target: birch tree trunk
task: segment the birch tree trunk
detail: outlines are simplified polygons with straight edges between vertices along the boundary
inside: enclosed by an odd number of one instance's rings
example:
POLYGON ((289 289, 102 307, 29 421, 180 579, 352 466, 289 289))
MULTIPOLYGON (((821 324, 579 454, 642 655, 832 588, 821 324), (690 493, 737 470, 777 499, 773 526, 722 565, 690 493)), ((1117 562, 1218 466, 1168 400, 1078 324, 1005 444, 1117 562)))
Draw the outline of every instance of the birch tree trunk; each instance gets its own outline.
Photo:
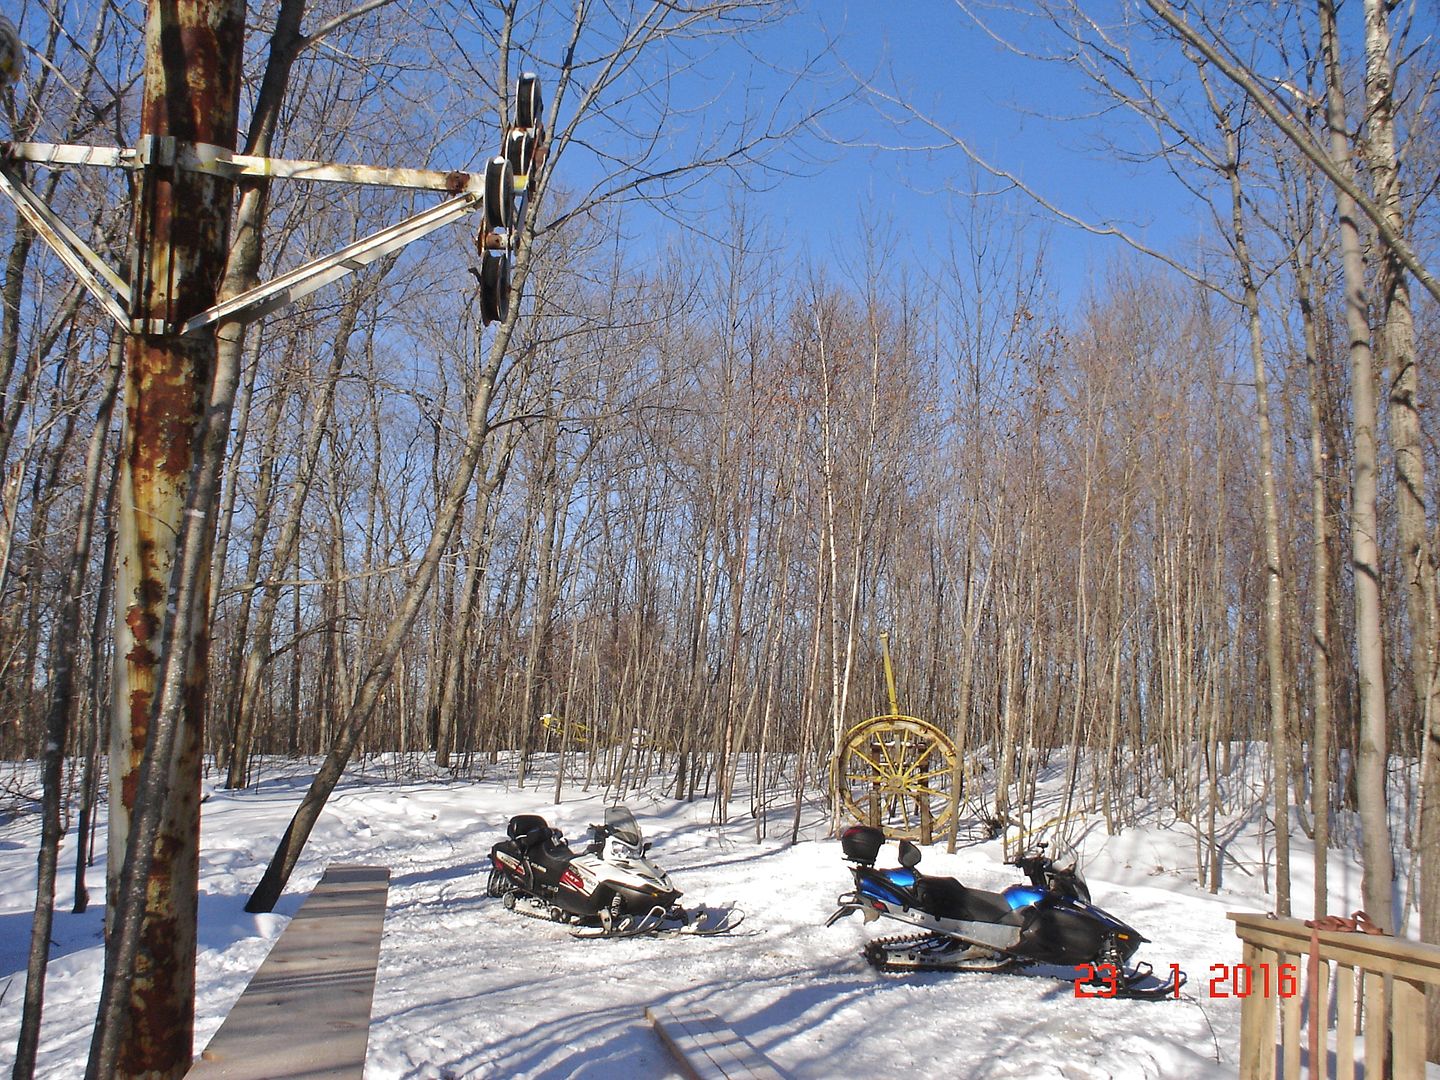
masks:
MULTIPOLYGON (((1411 650, 1411 677, 1422 744, 1430 743, 1429 751, 1422 751, 1421 803, 1418 855, 1421 862, 1419 903, 1421 940, 1440 944, 1440 753, 1440 681, 1436 677, 1437 624, 1435 567, 1428 535, 1423 443, 1418 403, 1419 375, 1410 287, 1406 270, 1392 246, 1381 246, 1376 285, 1379 301, 1381 362, 1389 372, 1389 428, 1394 451, 1401 551, 1400 570, 1405 586, 1411 650)), ((1385 0, 1364 0, 1367 162, 1381 216, 1396 236, 1408 233, 1400 192, 1394 93, 1396 72, 1391 56, 1390 13, 1396 5, 1385 0)), ((1440 990, 1433 988, 1427 993, 1429 1058, 1440 1061, 1440 990)))
POLYGON ((1329 506, 1326 492, 1327 464, 1323 428, 1323 405, 1326 381, 1320 356, 1313 300, 1311 251, 1308 243, 1293 256, 1309 386, 1309 455, 1312 474, 1311 508, 1312 526, 1312 595, 1311 648, 1313 730, 1311 752, 1311 800, 1314 825, 1314 918, 1324 917, 1328 909, 1328 851, 1330 842, 1329 761, 1331 751, 1330 644, 1329 600, 1331 571, 1329 553, 1329 506))
MULTIPOLYGON (((1354 201, 1338 184, 1335 193, 1344 276, 1345 320, 1350 339, 1352 426, 1351 560, 1354 579, 1355 626, 1360 719, 1356 782, 1362 828, 1363 896, 1365 908, 1380 926, 1393 930, 1395 913, 1392 894, 1394 871, 1386 790, 1386 762, 1388 754, 1388 723, 1384 669, 1383 619, 1377 520, 1377 415, 1375 377, 1368 319, 1363 249, 1354 201)), ((1332 160, 1347 178, 1353 175, 1333 0, 1317 0, 1326 86, 1326 117, 1332 160)))
POLYGON ((1289 740, 1286 669, 1284 650, 1284 572, 1281 562, 1274 451, 1258 289, 1255 283, 1244 220, 1244 204, 1239 176, 1240 164, 1238 135, 1224 110, 1214 109, 1225 138, 1232 217, 1232 242, 1242 285, 1253 374, 1261 484, 1263 547, 1265 555, 1265 644, 1269 694, 1276 865, 1276 912, 1282 916, 1290 915, 1289 740))

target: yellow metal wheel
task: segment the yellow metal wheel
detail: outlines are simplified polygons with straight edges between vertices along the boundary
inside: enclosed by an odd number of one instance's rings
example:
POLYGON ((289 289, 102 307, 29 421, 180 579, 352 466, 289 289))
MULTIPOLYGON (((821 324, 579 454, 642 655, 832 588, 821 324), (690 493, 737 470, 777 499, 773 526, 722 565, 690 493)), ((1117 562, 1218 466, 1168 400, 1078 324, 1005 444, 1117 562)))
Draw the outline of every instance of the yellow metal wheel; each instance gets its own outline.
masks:
POLYGON ((888 837, 931 841, 947 827, 959 801, 956 748, 947 735, 935 725, 915 717, 891 713, 867 719, 848 731, 833 770, 837 795, 856 821, 883 828, 888 837))

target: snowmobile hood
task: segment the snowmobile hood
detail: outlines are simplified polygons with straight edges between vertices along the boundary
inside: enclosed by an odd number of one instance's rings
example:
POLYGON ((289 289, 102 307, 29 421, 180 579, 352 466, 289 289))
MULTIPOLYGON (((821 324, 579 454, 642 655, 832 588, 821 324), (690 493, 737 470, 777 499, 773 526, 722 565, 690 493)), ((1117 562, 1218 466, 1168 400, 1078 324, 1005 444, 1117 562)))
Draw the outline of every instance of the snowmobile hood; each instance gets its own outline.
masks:
POLYGON ((1006 888, 1001 894, 1011 910, 1017 910, 1022 907, 1039 903, 1049 895, 1046 890, 1033 886, 1013 885, 1006 888))

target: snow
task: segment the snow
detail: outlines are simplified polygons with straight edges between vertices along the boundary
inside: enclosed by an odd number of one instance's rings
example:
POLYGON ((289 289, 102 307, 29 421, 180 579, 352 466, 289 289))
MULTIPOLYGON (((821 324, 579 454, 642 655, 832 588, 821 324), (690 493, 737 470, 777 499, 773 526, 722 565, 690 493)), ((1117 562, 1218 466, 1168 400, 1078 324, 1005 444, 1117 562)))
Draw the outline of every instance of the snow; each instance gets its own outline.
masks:
MULTIPOLYGON (((512 772, 490 766, 484 778, 458 779, 392 759, 349 774, 329 802, 276 913, 250 916, 242 908, 310 779, 302 764, 270 764, 255 788, 231 793, 208 779, 203 812, 196 1049, 201 1050, 326 865, 336 862, 385 864, 392 876, 372 1017, 367 1074, 371 1078, 525 1077, 619 1080, 680 1075, 643 1015, 647 1004, 700 1004, 717 1014, 795 1079, 883 1076, 1126 1078, 1234 1076, 1238 1057, 1239 1001, 1209 996, 1211 965, 1239 963, 1240 949, 1226 910, 1269 911, 1259 838, 1243 833, 1231 844, 1225 887, 1214 897, 1195 883, 1193 831, 1169 817, 1110 837, 1099 818, 1082 818, 1073 830, 1094 900, 1153 939, 1136 954, 1163 975, 1178 962, 1191 978, 1179 1001, 1076 1000, 1071 983, 1047 973, 881 975, 858 955, 865 940, 906 928, 854 918, 823 926, 850 880, 818 797, 802 806, 801 843, 788 844, 793 806, 773 808, 768 838, 756 844, 747 794, 739 793, 728 825, 712 823, 713 799, 678 802, 653 789, 624 795, 653 845, 652 857, 685 893, 683 904, 737 904, 748 912, 745 924, 729 936, 581 941, 561 926, 516 916, 485 895, 489 851, 513 813, 537 812, 574 839, 602 817, 606 792, 569 784, 555 806, 553 772, 518 788, 512 772)), ((102 969, 103 842, 90 875, 91 912, 70 915, 74 836, 63 851, 38 1076, 82 1075, 102 969)), ((10 1071, 20 1017, 39 832, 38 814, 30 812, 0 821, 0 1068, 10 1071)), ((996 890, 1018 879, 996 839, 946 853, 942 843, 925 849, 922 869, 996 890)), ((1347 910, 1359 881, 1344 859, 1333 859, 1337 910, 1347 910)), ((1310 853, 1296 843, 1295 897, 1309 897, 1310 853)))

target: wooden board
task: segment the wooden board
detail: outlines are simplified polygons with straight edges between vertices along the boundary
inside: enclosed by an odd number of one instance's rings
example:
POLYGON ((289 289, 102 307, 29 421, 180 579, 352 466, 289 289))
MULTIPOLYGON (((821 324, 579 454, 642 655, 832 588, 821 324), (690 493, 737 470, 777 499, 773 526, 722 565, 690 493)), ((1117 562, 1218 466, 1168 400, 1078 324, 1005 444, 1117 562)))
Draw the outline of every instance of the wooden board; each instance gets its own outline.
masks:
POLYGON ((784 1080, 783 1074, 761 1052, 708 1010, 695 1006, 653 1007, 646 1008, 646 1015, 674 1055, 684 1074, 692 1080, 740 1080, 784 1080))
POLYGON ((338 865, 330 867, 281 935, 247 987, 187 1076, 204 1080, 336 1080, 363 1077, 371 1009, 390 872, 384 867, 338 865))

